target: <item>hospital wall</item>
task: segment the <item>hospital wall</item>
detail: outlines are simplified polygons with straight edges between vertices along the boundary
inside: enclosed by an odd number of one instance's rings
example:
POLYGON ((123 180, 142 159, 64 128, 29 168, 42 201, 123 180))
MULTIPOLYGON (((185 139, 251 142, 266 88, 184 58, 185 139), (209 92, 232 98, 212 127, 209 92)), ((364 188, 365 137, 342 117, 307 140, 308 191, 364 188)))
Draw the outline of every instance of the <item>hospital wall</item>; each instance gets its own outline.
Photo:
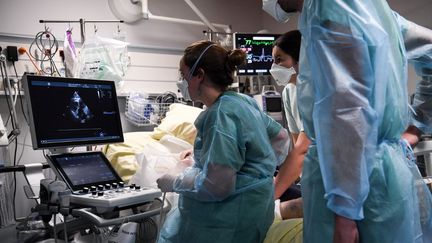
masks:
MULTIPOLYGON (((124 86, 119 92, 119 103, 122 114, 122 123, 124 131, 134 131, 143 129, 134 126, 124 119, 125 98, 130 91, 138 91, 150 93, 162 93, 167 91, 178 92, 175 83, 178 79, 178 63, 181 57, 183 49, 191 42, 207 38, 203 35, 204 26, 193 26, 153 20, 141 20, 133 24, 120 24, 120 29, 126 33, 126 40, 130 43, 129 47, 130 65, 124 80, 124 86)), ((29 48, 31 42, 36 34, 44 29, 45 25, 39 23, 39 19, 50 20, 77 20, 81 18, 88 20, 112 20, 116 19, 110 10, 107 0, 78 0, 74 1, 58 0, 54 1, 44 0, 0 0, 0 47, 13 46, 29 48)), ((197 6, 211 22, 231 25, 234 32, 256 32, 260 30, 265 30, 271 33, 282 33, 296 28, 297 19, 296 15, 288 24, 279 24, 261 10, 261 1, 241 0, 234 0, 202 1, 194 0, 197 6)), ((42 151, 33 151, 31 144, 31 137, 21 107, 19 99, 16 106, 21 130, 18 140, 17 154, 20 164, 27 164, 45 161, 42 151)), ((149 0, 149 7, 153 14, 186 19, 199 20, 195 13, 181 0, 149 0)), ((18 217, 27 216, 34 201, 26 200, 22 188, 25 183, 22 174, 17 173, 17 195, 16 204, 18 217)), ((11 64, 7 64, 9 77, 20 79, 23 72, 34 72, 35 69, 26 55, 20 55, 16 65, 18 76, 16 76, 11 64)), ((63 45, 64 33, 69 24, 47 24, 50 30, 59 40, 61 50, 63 45)), ((117 24, 97 24, 98 34, 104 37, 112 37, 117 30, 117 24)), ((4 121, 9 117, 5 95, 0 90, 0 113, 4 121)), ((77 47, 81 47, 78 24, 72 24, 74 36, 77 47)), ((410 68, 409 77, 410 81, 409 90, 413 91, 416 78, 414 72, 410 68)), ((86 37, 90 38, 94 33, 94 24, 86 24, 86 37)), ((55 59, 57 66, 61 67, 60 57, 56 54, 55 59)), ((14 151, 14 145, 10 145, 9 150, 13 157, 14 151)))
MULTIPOLYGON (((203 26, 195 26, 152 20, 142 20, 132 24, 119 24, 120 29, 126 36, 126 41, 130 43, 128 47, 131 62, 126 75, 123 89, 119 91, 119 105, 122 113, 122 123, 124 131, 134 131, 144 129, 136 127, 124 119, 125 96, 131 91, 138 91, 152 93, 162 93, 168 91, 178 92, 175 83, 178 79, 178 64, 184 48, 189 44, 197 40, 206 39, 202 31, 207 29, 203 26)), ((59 0, 55 1, 43 0, 0 0, 0 47, 13 46, 29 48, 30 44, 37 33, 47 26, 59 41, 60 49, 62 49, 65 31, 69 24, 40 24, 38 20, 78 20, 82 18, 86 20, 115 20, 106 0, 79 0, 73 1, 59 0)), ((256 32, 264 28, 262 18, 270 18, 263 13, 259 1, 236 0, 200 1, 194 0, 195 4, 211 22, 232 25, 233 31, 242 32, 256 32)), ((16 106, 19 118, 21 133, 18 138, 18 147, 17 152, 20 165, 45 161, 42 151, 33 151, 29 129, 22 114, 19 99, 16 106)), ((200 20, 195 14, 182 0, 149 0, 149 10, 156 15, 194 20, 200 20)), ((26 184, 21 173, 17 173, 17 195, 16 199, 17 217, 27 216, 33 203, 32 199, 27 201, 21 187, 26 184)), ((25 71, 34 73, 35 69, 26 55, 20 55, 16 66, 19 80, 25 71)), ((96 24, 99 36, 111 38, 117 30, 117 24, 96 24)), ((5 122, 8 116, 5 96, 0 90, 0 113, 5 122)), ((70 23, 73 30, 73 38, 77 47, 81 48, 79 24, 70 23)), ((90 38, 94 33, 94 24, 86 24, 86 38, 90 38)), ((8 63, 8 73, 10 77, 16 78, 12 66, 8 63)), ((57 66, 61 67, 60 57, 56 54, 55 59, 57 66)), ((9 150, 13 159, 14 145, 10 145, 9 150)), ((294 29, 295 24, 288 28, 294 29)))

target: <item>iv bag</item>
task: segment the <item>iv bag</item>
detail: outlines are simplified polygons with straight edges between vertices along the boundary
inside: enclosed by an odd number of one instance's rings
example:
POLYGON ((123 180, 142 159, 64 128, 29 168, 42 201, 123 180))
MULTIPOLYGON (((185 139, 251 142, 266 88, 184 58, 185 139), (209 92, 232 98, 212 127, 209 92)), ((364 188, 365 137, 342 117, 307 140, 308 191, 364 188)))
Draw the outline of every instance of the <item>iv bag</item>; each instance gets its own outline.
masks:
POLYGON ((128 43, 114 39, 104 38, 96 35, 92 38, 87 40, 83 45, 78 56, 78 61, 74 76, 78 78, 109 80, 115 81, 117 90, 121 89, 123 83, 123 79, 126 74, 127 68, 129 64, 129 59, 127 49, 128 43))

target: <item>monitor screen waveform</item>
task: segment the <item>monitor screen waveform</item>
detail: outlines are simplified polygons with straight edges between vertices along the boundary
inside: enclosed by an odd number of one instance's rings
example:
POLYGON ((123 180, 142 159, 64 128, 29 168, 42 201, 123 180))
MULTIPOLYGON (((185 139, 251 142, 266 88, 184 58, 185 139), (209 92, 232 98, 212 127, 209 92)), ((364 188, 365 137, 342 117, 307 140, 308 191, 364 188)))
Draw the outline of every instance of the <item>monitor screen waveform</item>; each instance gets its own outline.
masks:
POLYGON ((238 67, 237 75, 269 75, 269 71, 271 67, 273 61, 272 56, 272 49, 274 41, 281 35, 275 34, 256 34, 238 33, 234 33, 234 48, 240 49, 247 53, 246 60, 246 64, 238 67))

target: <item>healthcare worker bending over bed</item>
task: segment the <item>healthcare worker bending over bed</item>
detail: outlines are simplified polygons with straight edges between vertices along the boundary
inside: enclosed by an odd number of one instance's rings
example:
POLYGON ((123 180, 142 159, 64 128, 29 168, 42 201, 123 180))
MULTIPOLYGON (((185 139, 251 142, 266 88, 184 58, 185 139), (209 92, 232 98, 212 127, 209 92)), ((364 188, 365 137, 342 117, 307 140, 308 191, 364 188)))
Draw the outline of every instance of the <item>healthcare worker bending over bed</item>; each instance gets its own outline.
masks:
POLYGON ((200 114, 195 123, 197 134, 194 146, 194 165, 188 168, 179 176, 164 175, 156 181, 163 192, 173 191, 180 194, 177 209, 169 215, 161 231, 159 242, 262 242, 274 217, 273 175, 278 161, 281 162, 285 159, 289 144, 289 136, 286 130, 260 110, 253 99, 241 94, 226 90, 229 85, 233 83, 233 73, 237 65, 245 63, 245 53, 240 50, 227 51, 220 46, 208 41, 199 41, 186 48, 180 63, 180 72, 182 80, 177 84, 184 98, 203 102, 208 108, 200 114), (274 148, 278 148, 281 153, 275 153, 274 148))
MULTIPOLYGON (((287 12, 301 11, 299 26, 303 38, 300 55, 300 73, 297 81, 299 110, 306 133, 312 142, 305 159, 302 177, 302 193, 304 205, 304 242, 386 242, 390 243, 431 242, 431 204, 425 197, 431 194, 416 191, 426 190, 422 181, 416 179, 406 155, 409 150, 408 144, 399 139, 409 124, 409 115, 407 91, 407 58, 411 58, 407 37, 415 44, 419 56, 431 54, 430 38, 418 38, 410 31, 408 22, 395 14, 384 0, 337 0, 333 1, 311 0, 263 0, 265 9, 277 19, 282 20, 288 18, 287 12)), ((424 89, 425 98, 431 95, 430 90, 424 89)), ((423 106, 420 110, 427 111, 430 107, 423 106)), ((421 124, 430 123, 426 118, 421 124)))

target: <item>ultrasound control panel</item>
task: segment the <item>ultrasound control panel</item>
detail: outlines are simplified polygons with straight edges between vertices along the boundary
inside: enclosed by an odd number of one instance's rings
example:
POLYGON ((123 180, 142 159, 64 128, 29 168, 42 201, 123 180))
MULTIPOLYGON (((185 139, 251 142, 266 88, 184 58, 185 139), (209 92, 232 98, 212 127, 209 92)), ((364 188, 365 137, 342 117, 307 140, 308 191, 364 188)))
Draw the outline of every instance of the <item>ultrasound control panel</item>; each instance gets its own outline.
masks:
POLYGON ((134 184, 126 185, 122 182, 118 183, 115 183, 86 187, 71 196, 70 201, 72 203, 81 205, 86 206, 106 208, 110 208, 117 207, 121 208, 153 201, 154 200, 162 195, 161 191, 157 189, 139 186, 134 184))
POLYGON ((58 177, 63 179, 73 193, 70 198, 70 203, 85 206, 101 208, 122 208, 145 203, 150 202, 163 195, 159 189, 144 187, 134 184, 126 185, 102 152, 82 152, 80 153, 67 153, 52 155, 48 156, 50 165, 56 173, 58 177))

